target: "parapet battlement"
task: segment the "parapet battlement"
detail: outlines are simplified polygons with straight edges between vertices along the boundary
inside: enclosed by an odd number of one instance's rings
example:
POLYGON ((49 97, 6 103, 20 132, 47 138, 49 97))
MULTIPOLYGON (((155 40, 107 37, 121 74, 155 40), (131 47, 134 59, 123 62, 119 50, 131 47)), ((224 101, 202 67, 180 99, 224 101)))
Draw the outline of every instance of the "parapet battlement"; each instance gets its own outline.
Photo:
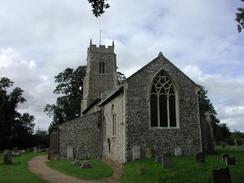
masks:
POLYGON ((102 52, 112 53, 110 52, 114 53, 114 41, 113 41, 111 46, 109 45, 106 47, 105 45, 101 45, 97 46, 96 44, 92 44, 92 39, 90 39, 90 44, 88 49, 88 53, 89 51, 102 52))

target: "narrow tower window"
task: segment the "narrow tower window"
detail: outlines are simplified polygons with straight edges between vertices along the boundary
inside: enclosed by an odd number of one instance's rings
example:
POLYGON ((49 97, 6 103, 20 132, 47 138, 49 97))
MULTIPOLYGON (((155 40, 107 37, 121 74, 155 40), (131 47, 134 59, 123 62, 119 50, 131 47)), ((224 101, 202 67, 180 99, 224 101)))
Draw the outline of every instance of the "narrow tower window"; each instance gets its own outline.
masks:
POLYGON ((105 63, 103 62, 99 62, 99 72, 100 74, 104 74, 105 72, 105 63))
POLYGON ((153 81, 150 94, 150 105, 151 127, 177 127, 177 121, 176 123, 177 118, 176 113, 176 96, 175 89, 170 79, 166 73, 165 71, 160 71, 157 75, 153 81))

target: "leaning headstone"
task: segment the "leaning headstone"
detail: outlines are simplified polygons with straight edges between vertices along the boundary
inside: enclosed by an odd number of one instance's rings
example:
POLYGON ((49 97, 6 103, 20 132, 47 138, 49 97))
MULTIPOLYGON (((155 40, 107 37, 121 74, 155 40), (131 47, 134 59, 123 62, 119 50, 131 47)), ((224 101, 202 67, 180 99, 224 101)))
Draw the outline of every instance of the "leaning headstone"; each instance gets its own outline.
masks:
POLYGON ((233 165, 237 164, 236 163, 235 157, 229 157, 225 159, 225 162, 226 166, 233 165))
POLYGON ((162 167, 165 168, 169 168, 171 165, 172 164, 170 154, 168 153, 162 153, 162 167))
POLYGON ((12 152, 8 150, 6 150, 4 151, 3 160, 3 164, 8 164, 6 165, 12 164, 12 152))
POLYGON ((229 155, 228 154, 224 154, 222 155, 222 159, 225 163, 227 157, 228 159, 229 157, 229 155))
POLYGON ((133 160, 140 159, 140 146, 133 146, 132 149, 132 158, 133 160))
POLYGON ((81 166, 81 161, 76 159, 76 161, 75 159, 72 163, 73 166, 81 166))
POLYGON ((90 162, 86 160, 84 160, 81 165, 81 168, 92 168, 92 166, 90 162))
POLYGON ((177 147, 176 146, 174 155, 177 156, 182 156, 182 151, 181 147, 177 147))
POLYGON ((199 163, 205 163, 205 153, 201 152, 199 153, 197 153, 196 156, 196 161, 199 163))
POLYGON ((214 183, 231 183, 231 178, 229 168, 227 167, 228 168, 224 168, 213 170, 213 175, 214 183))
POLYGON ((74 159, 74 154, 73 150, 74 150, 72 146, 67 146, 67 159, 71 160, 74 159))
POLYGON ((145 151, 146 158, 152 158, 152 149, 150 148, 146 148, 145 151))
POLYGON ((37 153, 38 150, 37 147, 33 147, 33 152, 36 153, 37 153))

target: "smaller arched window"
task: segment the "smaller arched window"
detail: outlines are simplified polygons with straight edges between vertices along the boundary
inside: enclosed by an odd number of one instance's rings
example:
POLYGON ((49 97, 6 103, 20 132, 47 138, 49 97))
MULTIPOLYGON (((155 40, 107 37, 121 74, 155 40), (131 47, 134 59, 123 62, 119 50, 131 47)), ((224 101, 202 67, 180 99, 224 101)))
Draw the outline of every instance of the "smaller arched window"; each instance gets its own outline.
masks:
POLYGON ((99 62, 99 72, 100 74, 104 74, 105 72, 105 63, 103 62, 99 62))
POLYGON ((166 72, 162 70, 158 73, 153 81, 150 92, 150 115, 151 127, 177 127, 177 103, 176 99, 177 99, 175 88, 166 72))

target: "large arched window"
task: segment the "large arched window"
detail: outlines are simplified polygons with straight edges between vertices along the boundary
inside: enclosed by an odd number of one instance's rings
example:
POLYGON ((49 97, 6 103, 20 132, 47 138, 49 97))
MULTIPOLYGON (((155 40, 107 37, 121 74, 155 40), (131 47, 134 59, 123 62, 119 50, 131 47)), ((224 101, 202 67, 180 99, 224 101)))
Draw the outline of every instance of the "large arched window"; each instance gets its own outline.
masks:
POLYGON ((175 88, 166 72, 162 70, 158 73, 153 81, 150 92, 150 113, 151 127, 164 127, 168 128, 173 127, 178 127, 177 120, 177 98, 175 88))

